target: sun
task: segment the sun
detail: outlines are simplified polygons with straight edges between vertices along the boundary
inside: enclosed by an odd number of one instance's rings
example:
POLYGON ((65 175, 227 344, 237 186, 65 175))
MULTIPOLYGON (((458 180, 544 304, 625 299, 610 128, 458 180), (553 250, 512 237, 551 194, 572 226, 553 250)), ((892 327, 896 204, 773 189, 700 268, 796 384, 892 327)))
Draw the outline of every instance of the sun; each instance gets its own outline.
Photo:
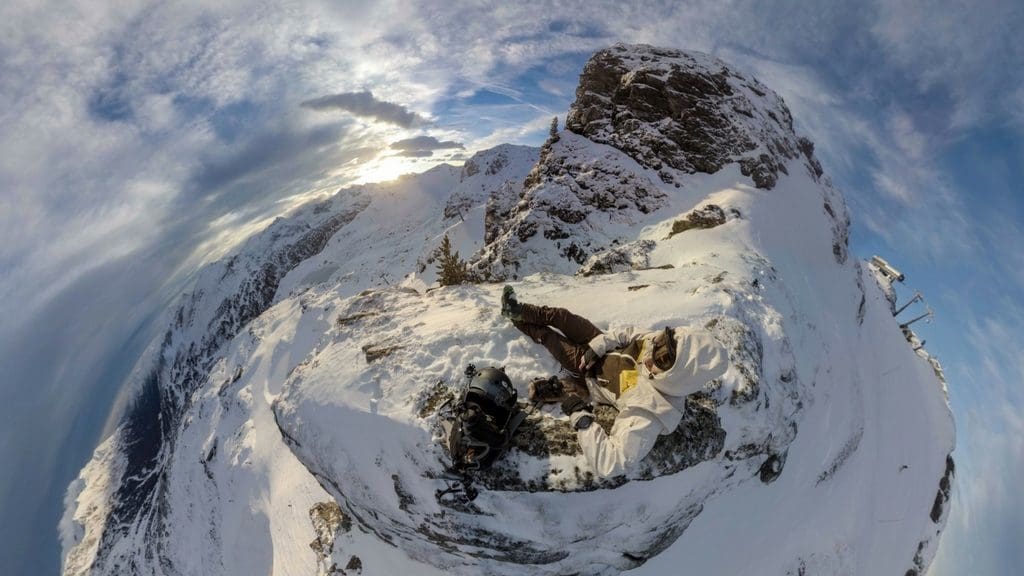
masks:
POLYGON ((443 159, 425 158, 412 158, 395 155, 380 155, 360 166, 356 171, 356 177, 355 184, 361 184, 392 181, 406 174, 422 172, 435 165, 443 163, 443 159))

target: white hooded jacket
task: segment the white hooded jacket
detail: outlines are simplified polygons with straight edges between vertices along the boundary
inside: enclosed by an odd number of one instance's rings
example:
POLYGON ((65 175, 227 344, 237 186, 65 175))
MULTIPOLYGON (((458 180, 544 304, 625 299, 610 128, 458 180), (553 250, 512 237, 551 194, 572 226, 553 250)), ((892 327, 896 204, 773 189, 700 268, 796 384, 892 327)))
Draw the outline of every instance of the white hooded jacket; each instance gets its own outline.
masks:
MULTIPOLYGON (((723 375, 728 367, 728 352, 706 331, 687 328, 675 328, 674 333, 677 343, 675 364, 667 371, 654 375, 648 371, 643 361, 653 350, 652 340, 660 332, 652 332, 637 336, 633 329, 602 334, 590 342, 590 346, 599 357, 625 346, 638 337, 645 339, 644 354, 637 363, 638 376, 637 384, 617 398, 591 378, 587 380, 591 395, 595 401, 615 405, 620 411, 608 435, 600 426, 592 425, 578 432, 578 438, 584 454, 599 477, 610 477, 624 474, 647 455, 660 435, 672 433, 682 420, 686 396, 701 390, 706 383, 723 375)), ((572 416, 573 425, 586 413, 576 412, 572 416)))

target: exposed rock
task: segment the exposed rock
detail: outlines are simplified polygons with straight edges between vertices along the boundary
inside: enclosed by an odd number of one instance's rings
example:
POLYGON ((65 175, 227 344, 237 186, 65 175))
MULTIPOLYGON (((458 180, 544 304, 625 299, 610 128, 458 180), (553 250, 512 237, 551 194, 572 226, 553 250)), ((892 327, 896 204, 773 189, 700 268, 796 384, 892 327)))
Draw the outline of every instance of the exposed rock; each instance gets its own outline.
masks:
POLYGON ((765 461, 758 470, 758 474, 761 481, 766 484, 772 483, 781 475, 786 459, 787 453, 783 452, 778 454, 771 454, 765 461))
POLYGON ((613 247, 592 256, 580 269, 578 274, 582 276, 588 276, 617 273, 632 270, 645 269, 649 267, 650 261, 649 255, 656 245, 654 241, 648 240, 642 240, 619 246, 613 247))
POLYGON ((670 232, 668 238, 690 229, 707 229, 715 227, 725 223, 726 219, 725 211, 720 207, 714 204, 708 204, 693 210, 681 219, 674 221, 670 232))
POLYGON ((704 326, 714 334, 716 338, 726 346, 729 351, 730 363, 734 366, 741 376, 741 383, 733 392, 729 399, 733 404, 751 401, 758 396, 762 372, 763 354, 763 347, 759 337, 745 324, 733 318, 721 316, 710 319, 704 326))
POLYGON ((597 142, 609 144, 624 151, 648 168, 659 170, 666 166, 685 173, 715 173, 729 162, 738 162, 744 175, 750 176, 759 188, 772 189, 780 172, 786 173, 786 161, 804 155, 810 173, 820 176, 821 168, 813 156, 813 146, 794 135, 790 111, 778 96, 758 81, 705 54, 637 45, 619 44, 593 55, 584 68, 574 102, 566 119, 566 127, 597 142))
POLYGON ((489 197, 485 222, 485 247, 469 261, 479 278, 494 281, 518 278, 536 272, 599 274, 608 270, 590 259, 625 240, 615 235, 608 223, 634 225, 667 204, 665 186, 680 187, 679 174, 715 173, 728 163, 737 163, 742 174, 749 176, 758 188, 772 189, 791 161, 821 184, 833 231, 832 253, 839 264, 847 259, 849 217, 841 197, 831 186, 814 154, 814 144, 794 132, 791 114, 780 97, 756 80, 703 53, 661 49, 647 45, 618 45, 595 54, 585 66, 563 133, 545 143, 538 161, 520 188, 508 186, 489 197), (592 143, 611 146, 629 157, 613 154, 592 143))
POLYGON ((362 563, 361 559, 357 556, 353 555, 346 564, 342 574, 349 575, 357 575, 362 573, 362 563))
POLYGON ((935 523, 939 523, 943 515, 950 497, 952 477, 955 473, 955 464, 952 455, 947 456, 945 472, 939 483, 939 488, 930 515, 931 520, 935 523))
POLYGON ((449 387, 441 380, 436 383, 435 386, 424 391, 424 395, 416 403, 420 407, 417 412, 418 418, 425 418, 436 413, 442 406, 455 400, 457 396, 457 391, 449 387))
POLYGON ((927 541, 920 542, 913 558, 913 564, 911 568, 906 571, 905 576, 921 576, 925 569, 925 562, 923 556, 924 550, 928 543, 927 541))
POLYGON ((464 163, 460 176, 460 186, 447 200, 443 213, 445 218, 464 218, 471 208, 483 204, 502 187, 519 187, 519 181, 515 174, 515 167, 522 164, 524 160, 533 163, 538 159, 537 148, 505 144, 476 154, 464 163), (495 186, 495 176, 503 180, 495 186))
POLYGON ((377 312, 363 312, 347 316, 339 316, 336 321, 337 326, 339 327, 354 323, 363 319, 377 315, 377 312))
POLYGON ((309 515, 316 537, 309 545, 316 554, 320 574, 328 575, 336 572, 329 562, 334 551, 335 541, 339 533, 346 533, 351 530, 352 522, 335 501, 328 501, 315 504, 309 511, 309 515))
POLYGON ((142 382, 138 397, 126 413, 124 420, 117 432, 128 449, 127 462, 102 533, 101 552, 97 567, 107 566, 114 570, 133 570, 135 559, 121 557, 116 543, 134 531, 142 532, 141 540, 151 547, 150 553, 158 556, 163 534, 159 523, 146 521, 146 515, 166 516, 169 505, 162 483, 167 479, 162 472, 174 447, 175 431, 191 404, 193 394, 205 381, 223 345, 237 335, 242 327, 261 314, 272 304, 280 282, 288 272, 304 260, 320 252, 334 233, 351 221, 369 204, 369 198, 354 193, 336 213, 325 213, 320 203, 309 211, 314 217, 277 218, 260 237, 251 240, 262 246, 257 258, 243 249, 246 259, 235 256, 207 267, 199 274, 210 279, 218 277, 223 292, 209 295, 200 290, 184 297, 160 345, 154 367, 142 382), (197 339, 180 339, 181 331, 194 326, 206 328, 197 339))
POLYGON ((597 223, 610 222, 630 225, 665 205, 668 197, 647 175, 636 171, 634 162, 616 151, 595 149, 594 144, 569 132, 545 148, 538 162, 527 177, 521 190, 511 187, 503 188, 489 198, 485 220, 485 248, 472 259, 471 264, 481 277, 494 280, 512 278, 540 270, 574 273, 591 255, 623 239, 608 234, 597 223), (544 261, 537 261, 535 256, 543 253, 544 261), (555 261, 550 258, 551 251, 559 257, 555 261), (553 251, 545 247, 553 244, 553 251))
MULTIPOLYGON (((485 229, 484 242, 489 244, 495 241, 505 228, 504 224, 511 216, 520 198, 519 190, 512 183, 507 183, 488 196, 485 211, 485 229)), ((525 237, 533 236, 532 232, 525 237)))
MULTIPOLYGON (((271 247, 224 261, 219 278, 174 314, 158 369, 146 382, 130 421, 133 441, 112 474, 142 495, 116 493, 112 517, 95 523, 106 531, 104 547, 81 567, 101 573, 188 573, 233 547, 219 542, 220 517, 249 520, 253 503, 237 497, 237 488, 275 465, 305 467, 307 489, 317 483, 335 499, 310 509, 319 574, 360 574, 363 561, 337 545, 352 540, 387 543, 447 573, 617 574, 637 567, 678 540, 707 502, 729 503, 731 491, 747 482, 775 483, 768 492, 788 498, 759 501, 774 517, 791 509, 804 485, 784 473, 787 458, 823 483, 850 472, 861 441, 856 427, 815 453, 795 440, 798 422, 808 438, 830 433, 826 400, 847 407, 862 399, 845 378, 845 333, 829 328, 854 319, 867 326, 876 319, 861 283, 859 302, 826 291, 816 294, 831 306, 806 306, 786 282, 827 286, 854 267, 831 266, 827 245, 810 269, 793 269, 785 251, 760 254, 721 228, 714 251, 671 253, 682 241, 658 240, 675 212, 694 207, 673 226, 673 234, 745 217, 754 232, 779 220, 772 209, 791 199, 786 174, 804 169, 822 190, 811 206, 832 224, 832 256, 845 262, 849 220, 845 205, 821 171, 809 140, 794 137, 788 111, 768 89, 704 55, 642 47, 613 48, 594 57, 591 77, 578 95, 578 127, 593 134, 594 142, 570 130, 550 139, 523 188, 521 169, 515 179, 483 178, 502 174, 511 162, 501 153, 474 156, 463 168, 458 189, 443 208, 447 219, 484 211, 486 246, 473 261, 490 279, 544 272, 524 281, 524 293, 563 298, 561 305, 598 293, 623 306, 604 317, 582 309, 598 321, 639 327, 663 316, 707 329, 727 348, 731 370, 688 398, 682 421, 672 433, 659 438, 644 460, 625 477, 600 480, 593 476, 567 418, 551 407, 533 411, 520 428, 507 455, 476 476, 477 500, 444 504, 439 494, 452 478, 434 425, 459 390, 451 385, 464 362, 499 358, 517 379, 549 368, 550 357, 537 358, 496 310, 501 286, 461 286, 420 295, 406 283, 358 293, 363 281, 296 290, 261 319, 287 269, 317 246, 319 236, 285 220, 273 224, 263 237, 271 247), (685 173, 712 172, 732 163, 762 191, 741 185, 728 192, 745 211, 706 203, 722 201, 718 179, 682 177, 685 173), (261 428, 270 418, 252 418, 271 395, 273 420, 291 453, 268 449, 261 428), (286 380, 269 386, 253 376, 264 364, 286 380), (206 374, 218 394, 196 394, 195 379, 206 374), (178 549, 172 531, 193 535, 198 527, 204 545, 186 538, 178 549), (675 272, 646 274, 656 253, 661 268, 679 267, 675 272), (337 541, 356 521, 360 533, 337 541), (193 493, 167 496, 180 483, 193 493), (188 564, 197 547, 209 555, 188 564), (622 277, 573 278, 620 272, 622 277), (199 508, 224 496, 220 507, 199 508), (803 418, 805 400, 815 417, 803 418)), ((936 494, 915 494, 924 536, 913 533, 900 549, 917 550, 911 574, 925 570, 948 514, 953 465, 950 458, 936 494)), ((270 537, 274 562, 309 525, 295 527, 278 515, 271 526, 245 526, 231 535, 270 537)), ((771 553, 772 573, 830 573, 834 539, 780 567, 771 553)), ((439 218, 442 187, 431 188, 433 210, 405 227, 436 235, 455 223, 439 218)), ((767 541, 776 536, 749 522, 736 524, 737 542, 767 541)), ((340 197, 311 208, 313 230, 342 209, 340 197)), ((407 239, 374 254, 398 258, 419 248, 407 239)), ((596 424, 609 431, 618 413, 605 405, 595 409, 596 424)), ((352 248, 335 240, 331 263, 351 257, 352 248)), ((952 447, 943 446, 921 460, 937 465, 952 447)), ((334 267, 332 282, 358 271, 334 267)))
POLYGON ((403 346, 384 343, 379 343, 377 344, 370 344, 364 345, 361 349, 363 352, 367 363, 372 363, 379 359, 387 356, 403 348, 401 347, 403 346))
MULTIPOLYGON (((552 482, 546 477, 521 477, 521 463, 524 458, 547 458, 560 455, 573 456, 581 454, 576 432, 567 419, 539 412, 533 413, 522 423, 513 439, 512 451, 488 469, 474 473, 474 478, 488 489, 495 490, 536 492, 541 491, 589 491, 620 486, 630 480, 649 480, 665 475, 675 473, 715 457, 722 449, 726 435, 715 410, 715 402, 708 395, 696 394, 687 399, 685 411, 680 425, 671 434, 660 436, 651 451, 629 477, 622 476, 602 480, 596 478, 588 471, 574 470, 575 481, 571 487, 559 482, 552 482)), ((612 407, 600 405, 595 407, 595 422, 609 432, 618 413, 612 407)))

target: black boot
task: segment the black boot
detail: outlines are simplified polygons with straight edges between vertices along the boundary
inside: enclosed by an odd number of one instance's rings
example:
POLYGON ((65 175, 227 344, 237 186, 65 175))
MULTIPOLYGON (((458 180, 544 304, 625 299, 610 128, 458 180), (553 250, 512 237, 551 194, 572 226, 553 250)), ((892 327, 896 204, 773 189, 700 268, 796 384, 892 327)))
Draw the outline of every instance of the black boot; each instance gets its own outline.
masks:
POLYGON ((511 286, 506 285, 503 290, 501 301, 501 315, 514 322, 522 320, 522 306, 517 299, 514 290, 511 286))

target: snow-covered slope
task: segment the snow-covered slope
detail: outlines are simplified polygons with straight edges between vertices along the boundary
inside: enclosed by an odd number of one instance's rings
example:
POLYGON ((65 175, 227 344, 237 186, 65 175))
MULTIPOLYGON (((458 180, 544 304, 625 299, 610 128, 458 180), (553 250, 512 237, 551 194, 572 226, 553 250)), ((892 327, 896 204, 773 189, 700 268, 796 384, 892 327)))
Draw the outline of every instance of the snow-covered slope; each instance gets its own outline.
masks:
MULTIPOLYGON (((231 258, 207 269, 139 370, 140 403, 70 488, 64 532, 66 574, 453 574, 664 574, 684 565, 695 574, 923 574, 946 520, 954 430, 938 368, 909 344, 892 316, 883 280, 846 253, 846 206, 821 171, 810 143, 796 135, 783 101, 760 83, 706 55, 622 44, 596 54, 584 71, 566 129, 539 150, 505 145, 479 154, 459 169, 444 166, 394 183, 350 189, 278 222, 231 258), (729 349, 731 369, 690 400, 684 420, 629 476, 598 482, 580 453, 566 419, 550 407, 529 415, 507 457, 478 479, 481 495, 469 505, 437 497, 446 456, 437 442, 438 405, 458 391, 466 364, 504 366, 524 396, 527 380, 559 369, 546 352, 497 314, 501 282, 427 289, 437 279, 431 255, 445 233, 483 279, 511 281, 523 300, 571 308, 602 326, 706 326, 729 349)), ((608 426, 614 414, 604 410, 598 421, 608 426)))

